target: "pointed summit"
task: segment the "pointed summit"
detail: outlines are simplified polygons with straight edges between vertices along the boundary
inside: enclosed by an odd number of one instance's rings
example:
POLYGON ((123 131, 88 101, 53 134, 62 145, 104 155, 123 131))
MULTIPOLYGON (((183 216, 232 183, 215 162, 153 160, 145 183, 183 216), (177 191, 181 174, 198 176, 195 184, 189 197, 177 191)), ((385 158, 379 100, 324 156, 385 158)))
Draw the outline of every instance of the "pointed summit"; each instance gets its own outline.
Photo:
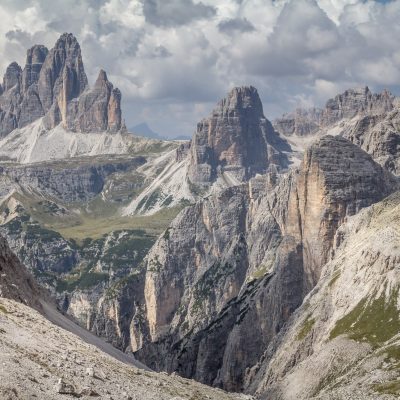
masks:
POLYGON ((53 49, 49 52, 41 69, 38 86, 39 96, 45 112, 49 111, 53 104, 57 103, 52 111, 52 116, 51 120, 56 124, 61 121, 59 113, 63 114, 65 105, 68 101, 79 96, 86 88, 88 84, 87 77, 85 73, 82 59, 80 46, 76 38, 71 34, 64 33, 57 41, 53 49))
POLYGON ((20 82, 22 71, 21 67, 16 62, 12 62, 7 68, 3 80, 3 89, 5 92, 19 84, 20 82))
POLYGON ((122 128, 121 101, 121 92, 109 82, 105 70, 100 70, 96 83, 92 89, 88 89, 88 81, 83 64, 80 46, 75 36, 70 33, 63 33, 50 51, 44 45, 35 45, 27 51, 26 64, 24 70, 14 61, 7 69, 3 83, 0 87, 0 138, 6 135, 16 128, 21 128, 42 117, 44 125, 49 130, 62 123, 64 127, 72 131, 95 132, 107 131, 114 132, 118 131, 122 128))
POLYGON ((45 46, 41 45, 35 45, 27 51, 26 62, 22 78, 22 88, 23 92, 27 91, 29 87, 33 84, 38 82, 41 68, 47 56, 49 51, 45 46))
POLYGON ((104 82, 109 82, 108 79, 106 72, 102 69, 101 69, 95 83, 96 86, 104 82))

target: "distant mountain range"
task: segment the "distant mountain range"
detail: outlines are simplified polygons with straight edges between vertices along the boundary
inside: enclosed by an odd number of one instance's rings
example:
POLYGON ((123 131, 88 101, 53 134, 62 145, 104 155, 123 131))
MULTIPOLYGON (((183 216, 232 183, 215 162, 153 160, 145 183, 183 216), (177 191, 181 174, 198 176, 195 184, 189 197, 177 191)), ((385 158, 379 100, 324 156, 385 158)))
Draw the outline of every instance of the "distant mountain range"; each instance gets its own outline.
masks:
POLYGON ((161 135, 158 133, 152 130, 146 122, 142 122, 142 123, 136 125, 130 128, 129 127, 129 132, 131 132, 140 136, 142 136, 154 139, 163 140, 189 140, 192 138, 189 136, 183 135, 179 135, 173 138, 161 135))

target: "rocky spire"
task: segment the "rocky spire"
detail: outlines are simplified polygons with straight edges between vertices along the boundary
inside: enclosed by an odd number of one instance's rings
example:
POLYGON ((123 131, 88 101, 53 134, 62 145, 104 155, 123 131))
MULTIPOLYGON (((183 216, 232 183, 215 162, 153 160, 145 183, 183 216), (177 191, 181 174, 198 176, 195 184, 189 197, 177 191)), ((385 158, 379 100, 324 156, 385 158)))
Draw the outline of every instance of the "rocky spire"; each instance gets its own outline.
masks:
POLYGON ((44 62, 48 54, 48 50, 45 46, 41 45, 35 45, 27 51, 26 63, 23 71, 22 78, 22 91, 26 92, 31 85, 38 82, 41 69, 44 62))
POLYGON ((87 77, 84 70, 80 46, 76 38, 71 33, 64 33, 57 41, 54 47, 49 51, 45 46, 36 45, 27 51, 26 65, 23 72, 17 63, 12 63, 7 69, 0 91, 0 136, 5 136, 14 129, 23 127, 44 116, 44 124, 47 129, 51 129, 61 123, 70 130, 87 132, 100 131, 106 131, 115 132, 120 130, 122 125, 121 106, 121 93, 109 82, 105 71, 101 70, 98 78, 93 88, 89 90, 87 77))
MULTIPOLYGON (((39 83, 39 95, 45 111, 49 111, 55 100, 59 102, 68 101, 79 96, 84 91, 88 84, 82 60, 80 45, 75 37, 71 34, 64 33, 57 41, 54 47, 48 54, 40 72, 39 83)), ((60 104, 61 108, 64 106, 60 104)))
POLYGON ((20 83, 22 71, 20 66, 16 62, 12 62, 7 68, 3 80, 3 86, 4 92, 6 92, 20 83))
POLYGON ((112 84, 108 79, 106 72, 104 70, 100 70, 98 77, 92 89, 86 91, 82 94, 77 102, 71 104, 69 109, 68 124, 68 129, 75 131, 89 132, 98 131, 105 131, 116 132, 120 130, 122 125, 121 118, 121 94, 118 88, 114 89, 112 84))
POLYGON ((188 177, 192 183, 203 185, 213 182, 222 174, 227 171, 240 181, 246 180, 257 173, 264 173, 270 164, 275 164, 281 167, 286 166, 285 157, 280 153, 284 144, 275 133, 269 121, 264 117, 262 104, 256 89, 251 87, 236 87, 228 94, 226 98, 220 101, 209 117, 199 123, 191 143, 190 164, 188 177))

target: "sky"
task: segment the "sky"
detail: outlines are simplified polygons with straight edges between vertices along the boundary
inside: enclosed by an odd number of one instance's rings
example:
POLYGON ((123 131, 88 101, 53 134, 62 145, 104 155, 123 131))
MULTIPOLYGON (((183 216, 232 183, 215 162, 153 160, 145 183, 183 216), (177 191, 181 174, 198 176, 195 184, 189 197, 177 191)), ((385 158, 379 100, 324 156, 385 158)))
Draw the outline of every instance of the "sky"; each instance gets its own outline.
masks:
POLYGON ((123 97, 123 114, 128 128, 145 121, 158 133, 169 136, 192 135, 198 122, 209 114, 217 102, 234 86, 252 85, 257 88, 263 102, 265 117, 272 119, 299 106, 323 106, 327 99, 350 87, 367 85, 376 92, 386 88, 400 95, 400 0, 385 1, 359 0, 70 0, 0 0, 0 74, 4 74, 7 65, 14 60, 24 66, 26 49, 35 44, 44 44, 50 49, 62 32, 72 32, 81 44, 85 69, 91 84, 101 68, 106 70, 110 81, 121 90, 123 97))

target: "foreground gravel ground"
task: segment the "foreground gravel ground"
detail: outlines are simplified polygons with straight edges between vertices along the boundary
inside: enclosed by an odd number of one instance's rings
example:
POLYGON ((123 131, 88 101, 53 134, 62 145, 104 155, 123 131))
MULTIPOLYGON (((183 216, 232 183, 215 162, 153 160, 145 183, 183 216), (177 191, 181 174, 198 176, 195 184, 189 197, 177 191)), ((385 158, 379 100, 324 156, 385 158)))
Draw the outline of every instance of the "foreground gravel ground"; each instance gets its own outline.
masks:
POLYGON ((82 340, 74 334, 54 325, 33 309, 11 300, 0 299, 0 400, 27 399, 40 399, 97 398, 112 400, 236 400, 252 399, 252 397, 238 394, 230 394, 181 377, 148 371, 118 360, 82 340))

